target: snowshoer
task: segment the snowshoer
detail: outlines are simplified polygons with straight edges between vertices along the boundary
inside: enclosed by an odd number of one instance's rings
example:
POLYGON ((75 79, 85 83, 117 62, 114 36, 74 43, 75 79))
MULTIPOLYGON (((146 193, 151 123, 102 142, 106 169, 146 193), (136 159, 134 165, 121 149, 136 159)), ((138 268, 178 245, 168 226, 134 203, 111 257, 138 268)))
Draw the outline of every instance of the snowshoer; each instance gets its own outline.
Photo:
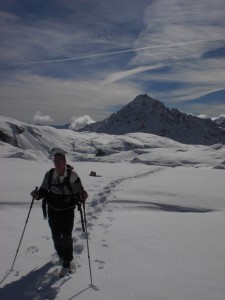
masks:
POLYGON ((84 202, 88 196, 87 192, 83 188, 81 181, 77 173, 73 171, 71 167, 66 162, 65 151, 57 148, 53 150, 52 156, 55 168, 46 173, 40 188, 31 192, 31 196, 37 200, 44 199, 47 203, 48 220, 52 235, 52 237, 55 249, 60 259, 63 263, 63 268, 70 269, 73 258, 73 246, 72 233, 74 225, 74 210, 78 202, 84 202))

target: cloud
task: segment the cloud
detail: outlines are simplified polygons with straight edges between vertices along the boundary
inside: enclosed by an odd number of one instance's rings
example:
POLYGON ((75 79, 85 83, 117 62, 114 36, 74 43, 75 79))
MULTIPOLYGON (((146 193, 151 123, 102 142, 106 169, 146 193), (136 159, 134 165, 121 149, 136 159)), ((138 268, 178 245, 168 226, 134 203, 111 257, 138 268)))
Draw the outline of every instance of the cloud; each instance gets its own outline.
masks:
POLYGON ((203 119, 207 119, 208 117, 208 115, 203 114, 199 114, 201 115, 196 116, 203 119))
POLYGON ((134 75, 147 71, 157 69, 162 67, 162 65, 158 64, 159 65, 151 66, 144 66, 133 68, 123 71, 117 72, 113 72, 108 75, 102 82, 102 84, 107 84, 115 82, 121 80, 130 76, 134 75))
MULTIPOLYGON (((12 5, 5 6, 9 10, 0 12, 1 39, 0 57, 3 72, 0 78, 1 108, 2 114, 29 122, 35 111, 44 111, 46 115, 51 115, 57 123, 65 123, 73 117, 88 115, 96 120, 100 120, 109 116, 112 107, 125 105, 139 94, 145 93, 171 106, 181 104, 224 88, 224 59, 223 54, 225 35, 224 0, 192 0, 188 1, 178 0, 148 0, 132 1, 122 0, 117 6, 110 0, 86 0, 45 2, 39 8, 25 4, 22 9, 16 11, 18 1, 11 0, 12 5), (50 63, 16 65, 12 63, 29 62, 42 62, 51 61, 50 63)), ((197 112, 211 115, 221 109, 217 104, 210 106, 206 104, 197 107, 206 110, 197 112)), ((186 112, 192 111, 192 102, 186 112)))
POLYGON ((51 124, 53 123, 53 119, 51 117, 46 115, 41 115, 43 114, 39 111, 36 111, 32 119, 33 123, 35 124, 39 124, 46 125, 51 124))
MULTIPOLYGON (((26 16, 15 10, 9 11, 0 11, 1 41, 0 57, 2 63, 15 63, 47 61, 57 62, 66 60, 88 58, 105 55, 106 52, 112 52, 123 49, 128 49, 132 46, 135 36, 129 29, 129 23, 125 31, 121 28, 124 14, 121 10, 118 14, 118 9, 108 3, 108 8, 104 5, 99 5, 98 1, 87 1, 79 0, 75 3, 66 1, 57 1, 53 9, 49 12, 51 4, 47 4, 46 15, 44 13, 44 6, 42 15, 38 9, 32 14, 29 7, 29 12, 26 16), (109 13, 108 9, 112 12, 105 19, 105 12, 109 13), (87 10, 83 9, 87 6, 87 10), (92 8, 90 12, 90 5, 92 8)), ((140 22, 129 6, 130 20, 131 24, 140 22)), ((126 23, 128 20, 128 9, 126 9, 126 23)), ((138 12, 141 13, 141 6, 139 3, 138 12)), ((128 4, 124 1, 125 9, 128 4)), ((24 11, 26 11, 26 5, 24 5, 24 11)), ((141 0, 144 4, 145 0, 141 0)))
MULTIPOLYGON (((136 56, 131 60, 130 64, 139 65, 151 65, 160 63, 168 67, 168 72, 153 73, 153 81, 160 80, 161 82, 172 81, 182 82, 181 87, 168 92, 164 89, 159 89, 164 99, 168 100, 176 98, 178 102, 186 99, 180 97, 181 89, 188 87, 187 91, 184 96, 187 99, 196 98, 195 91, 201 89, 201 87, 207 87, 211 90, 217 90, 224 87, 224 61, 221 54, 221 61, 217 56, 217 61, 204 58, 204 53, 209 53, 215 49, 223 49, 225 37, 224 33, 225 27, 224 15, 225 3, 223 0, 217 0, 213 3, 208 0, 191 1, 176 0, 172 1, 162 0, 158 0, 153 3, 146 9, 145 18, 146 27, 139 35, 135 43, 134 48, 144 47, 147 45, 150 47, 136 52, 136 56)), ((148 77, 146 84, 151 82, 148 77)))
POLYGON ((23 73, 18 72, 4 78, 4 83, 1 87, 0 94, 2 100, 0 103, 0 110, 4 116, 9 116, 16 119, 30 122, 35 111, 45 111, 46 115, 54 116, 54 122, 57 124, 64 124, 74 116, 77 117, 87 115, 96 120, 101 120, 107 117, 111 114, 111 107, 117 105, 125 105, 136 97, 141 91, 137 85, 131 82, 119 82, 103 85, 99 77, 94 80, 82 80, 64 79, 52 78, 23 72, 23 73), (26 115, 24 112, 24 107, 26 107, 26 115))
POLYGON ((87 115, 83 115, 85 116, 77 117, 73 117, 71 120, 70 129, 76 130, 83 127, 88 124, 93 123, 96 121, 94 120, 89 116, 87 115))

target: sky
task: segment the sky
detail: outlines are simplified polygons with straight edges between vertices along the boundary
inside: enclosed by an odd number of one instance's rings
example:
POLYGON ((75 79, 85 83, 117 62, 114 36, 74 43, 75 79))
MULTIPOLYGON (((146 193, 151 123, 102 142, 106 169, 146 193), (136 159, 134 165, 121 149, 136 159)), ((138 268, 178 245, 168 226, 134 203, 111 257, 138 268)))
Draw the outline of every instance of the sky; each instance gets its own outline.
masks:
POLYGON ((61 124, 84 118, 89 122, 102 120, 118 110, 134 99, 137 95, 147 93, 150 97, 162 101, 166 107, 178 109, 182 112, 215 117, 225 113, 225 0, 189 0, 121 0, 117 2, 106 0, 0 0, 0 114, 9 117, 26 122, 61 124))

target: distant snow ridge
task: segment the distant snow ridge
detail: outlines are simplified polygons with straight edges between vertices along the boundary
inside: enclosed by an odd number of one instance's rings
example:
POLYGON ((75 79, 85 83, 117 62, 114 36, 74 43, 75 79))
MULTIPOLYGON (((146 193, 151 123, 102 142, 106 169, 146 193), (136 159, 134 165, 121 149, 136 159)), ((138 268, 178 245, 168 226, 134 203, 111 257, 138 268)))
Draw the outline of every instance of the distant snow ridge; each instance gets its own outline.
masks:
POLYGON ((221 116, 216 119, 213 121, 220 127, 225 128, 225 116, 221 116))
POLYGON ((209 119, 201 119, 197 117, 183 113, 176 109, 168 109, 159 101, 151 98, 146 94, 138 96, 132 101, 116 113, 113 113, 110 117, 92 124, 87 125, 78 131, 88 131, 118 135, 135 132, 140 132, 149 133, 170 138, 181 143, 192 144, 212 145, 213 144, 220 143, 225 144, 225 130, 219 128, 216 123, 209 119))

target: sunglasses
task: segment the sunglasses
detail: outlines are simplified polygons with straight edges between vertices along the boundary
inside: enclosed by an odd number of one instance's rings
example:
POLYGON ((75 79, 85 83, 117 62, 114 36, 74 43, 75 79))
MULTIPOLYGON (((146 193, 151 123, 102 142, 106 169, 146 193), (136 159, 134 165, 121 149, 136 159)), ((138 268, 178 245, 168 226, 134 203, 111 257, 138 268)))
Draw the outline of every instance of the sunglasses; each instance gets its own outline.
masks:
POLYGON ((53 161, 55 164, 60 163, 64 163, 66 161, 62 159, 58 159, 53 161))

